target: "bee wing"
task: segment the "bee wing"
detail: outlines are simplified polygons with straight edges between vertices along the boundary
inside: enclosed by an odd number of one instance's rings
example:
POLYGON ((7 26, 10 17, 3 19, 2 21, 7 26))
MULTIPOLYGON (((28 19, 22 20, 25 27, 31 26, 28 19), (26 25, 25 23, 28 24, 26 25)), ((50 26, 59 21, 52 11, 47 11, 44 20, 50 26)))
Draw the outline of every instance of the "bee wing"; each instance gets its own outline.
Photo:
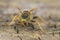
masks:
POLYGON ((31 12, 37 10, 39 8, 33 8, 29 11, 31 12))

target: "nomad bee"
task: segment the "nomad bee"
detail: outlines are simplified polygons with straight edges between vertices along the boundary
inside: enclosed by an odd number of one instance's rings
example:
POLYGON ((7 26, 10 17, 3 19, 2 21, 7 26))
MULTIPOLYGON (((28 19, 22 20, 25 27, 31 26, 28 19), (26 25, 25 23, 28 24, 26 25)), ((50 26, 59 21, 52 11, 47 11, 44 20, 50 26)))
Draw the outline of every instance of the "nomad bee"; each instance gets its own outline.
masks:
POLYGON ((19 9, 19 12, 21 15, 16 14, 12 20, 9 24, 10 25, 12 25, 17 18, 21 24, 26 27, 27 26, 31 26, 34 30, 34 27, 32 26, 36 25, 37 25, 37 26, 40 30, 44 32, 44 31, 40 24, 43 22, 46 24, 44 20, 39 16, 34 16, 32 12, 33 11, 36 9, 34 8, 30 10, 26 10, 22 12, 20 9, 21 8, 16 7, 19 9))

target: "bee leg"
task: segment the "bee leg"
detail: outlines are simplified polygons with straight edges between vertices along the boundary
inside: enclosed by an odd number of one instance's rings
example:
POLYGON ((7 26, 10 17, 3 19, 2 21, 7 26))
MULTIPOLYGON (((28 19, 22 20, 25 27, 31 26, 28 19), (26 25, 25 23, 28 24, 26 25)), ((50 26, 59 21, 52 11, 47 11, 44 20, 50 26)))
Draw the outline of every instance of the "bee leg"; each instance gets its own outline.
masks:
POLYGON ((28 23, 29 25, 27 26, 31 26, 33 29, 34 31, 34 25, 32 23, 28 23))
POLYGON ((18 28, 15 26, 14 25, 14 29, 18 35, 19 31, 18 28))
POLYGON ((35 22, 35 23, 39 28, 42 32, 47 33, 41 26, 39 22, 35 22))
POLYGON ((13 24, 17 17, 17 15, 15 16, 14 17, 10 23, 8 24, 9 26, 13 24))
POLYGON ((42 17, 38 16, 37 17, 40 21, 41 22, 42 22, 47 25, 48 25, 48 21, 47 23, 42 17))
POLYGON ((19 30, 17 29, 16 31, 18 35, 19 31, 19 30))
POLYGON ((40 39, 42 38, 38 37, 39 40, 42 40, 40 39))
POLYGON ((18 19, 25 28, 24 22, 23 24, 23 20, 21 16, 18 16, 18 19))
POLYGON ((25 24, 23 25, 28 26, 28 23, 26 22, 23 23, 25 24))
POLYGON ((34 38, 38 38, 36 39, 41 40, 41 36, 39 32, 39 35, 36 31, 36 33, 34 33, 34 38))

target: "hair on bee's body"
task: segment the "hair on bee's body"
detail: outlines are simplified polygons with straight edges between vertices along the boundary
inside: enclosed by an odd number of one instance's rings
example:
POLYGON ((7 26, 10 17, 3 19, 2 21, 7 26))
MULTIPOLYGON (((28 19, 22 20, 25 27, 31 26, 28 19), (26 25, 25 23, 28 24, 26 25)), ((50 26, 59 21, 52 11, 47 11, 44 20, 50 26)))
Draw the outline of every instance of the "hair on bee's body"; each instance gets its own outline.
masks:
POLYGON ((45 32, 45 29, 44 31, 40 24, 42 22, 44 22, 46 24, 44 20, 39 16, 34 16, 32 12, 34 9, 34 8, 28 11, 28 9, 26 12, 26 10, 22 12, 18 7, 17 8, 19 9, 19 13, 21 13, 21 15, 15 15, 11 22, 10 21, 9 26, 14 24, 14 22, 17 18, 21 24, 26 27, 27 26, 31 26, 34 30, 34 27, 32 26, 37 25, 38 28, 39 26, 39 29, 43 32, 45 32), (39 18, 39 22, 38 20, 39 18))

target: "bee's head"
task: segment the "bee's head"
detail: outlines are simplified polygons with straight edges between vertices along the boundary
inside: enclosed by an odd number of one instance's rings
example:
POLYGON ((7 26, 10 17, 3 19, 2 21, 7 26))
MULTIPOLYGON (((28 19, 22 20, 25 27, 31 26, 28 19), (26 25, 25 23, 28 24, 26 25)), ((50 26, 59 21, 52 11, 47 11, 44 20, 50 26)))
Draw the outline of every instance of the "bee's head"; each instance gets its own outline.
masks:
POLYGON ((22 18, 24 19, 28 18, 32 15, 32 11, 36 10, 38 8, 34 8, 30 10, 24 10, 22 13, 22 18))
POLYGON ((27 14, 31 13, 27 10, 22 12, 24 13, 22 14, 27 14))
POLYGON ((23 11, 22 16, 24 19, 28 18, 30 14, 30 12, 28 11, 23 11))

